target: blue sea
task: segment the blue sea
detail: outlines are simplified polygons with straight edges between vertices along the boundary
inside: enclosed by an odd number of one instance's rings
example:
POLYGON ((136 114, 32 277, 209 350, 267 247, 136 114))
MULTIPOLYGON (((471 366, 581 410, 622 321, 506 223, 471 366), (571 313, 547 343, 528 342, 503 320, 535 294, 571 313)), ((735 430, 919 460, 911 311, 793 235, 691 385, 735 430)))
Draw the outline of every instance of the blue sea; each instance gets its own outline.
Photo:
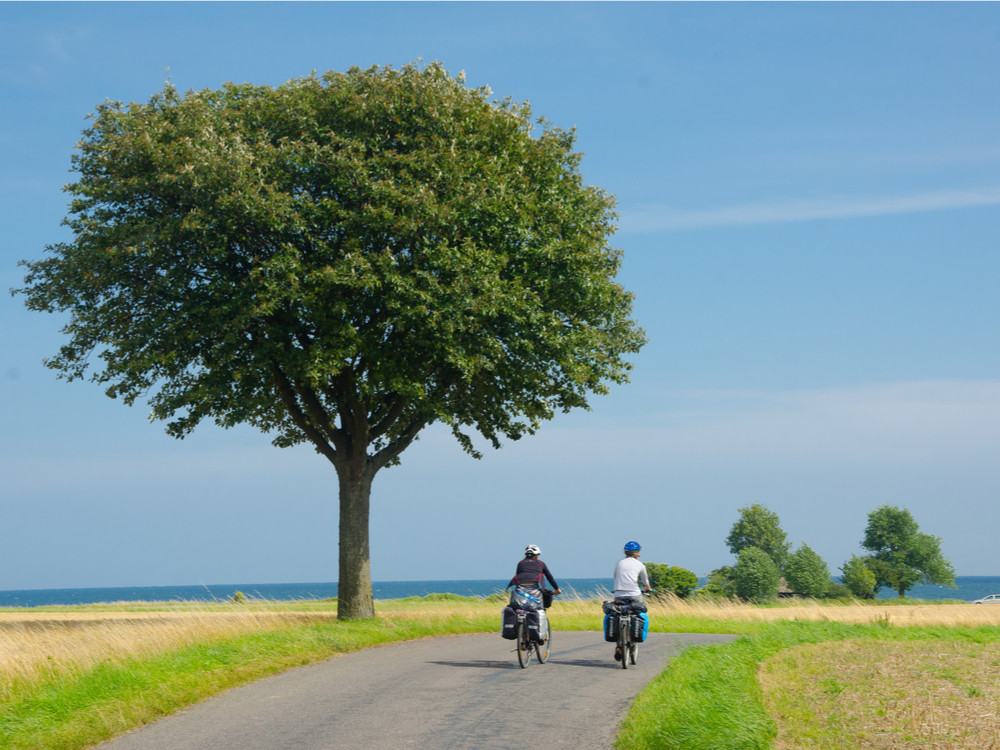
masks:
MULTIPOLYGON (((0 607, 29 607, 142 601, 226 601, 239 591, 248 597, 276 601, 336 598, 338 589, 337 582, 331 583, 235 584, 102 588, 50 589, 0 591, 0 607)), ((434 593, 450 593, 466 596, 485 597, 504 590, 507 580, 385 581, 373 583, 374 598, 378 600, 423 596, 434 593)), ((960 576, 956 578, 957 588, 929 585, 917 586, 908 593, 908 598, 934 600, 945 599, 971 601, 993 593, 1000 593, 1000 576, 960 576)), ((560 584, 564 592, 586 598, 605 596, 611 588, 611 578, 563 579, 560 584)), ((878 599, 896 598, 895 592, 882 590, 878 599)))
MULTIPOLYGON (((253 583, 138 587, 53 589, 0 591, 0 607, 30 607, 142 601, 227 601, 238 591, 250 598, 276 601, 295 600, 328 599, 337 596, 339 585, 335 582, 321 583, 257 584, 253 583)), ((509 579, 491 580, 385 581, 372 583, 375 600, 395 599, 439 593, 449 593, 467 596, 484 597, 503 591, 509 579)), ((611 588, 612 579, 562 579, 559 584, 564 592, 587 598, 604 594, 611 588)))

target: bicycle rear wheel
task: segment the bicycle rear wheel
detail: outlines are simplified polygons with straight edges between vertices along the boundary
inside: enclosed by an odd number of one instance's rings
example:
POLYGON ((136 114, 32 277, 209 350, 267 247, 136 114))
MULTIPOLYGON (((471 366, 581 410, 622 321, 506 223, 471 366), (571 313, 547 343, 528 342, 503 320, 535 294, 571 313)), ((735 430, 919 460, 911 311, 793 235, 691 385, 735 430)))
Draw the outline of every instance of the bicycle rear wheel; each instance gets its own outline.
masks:
POLYGON ((623 669, 628 669, 628 664, 630 647, 629 636, 630 618, 623 616, 619 622, 618 645, 621 655, 621 665, 623 669))
POLYGON ((551 629, 551 625, 550 622, 547 626, 547 633, 545 641, 542 643, 535 644, 536 653, 539 663, 545 663, 549 656, 552 636, 551 629))
POLYGON ((528 634, 526 624, 523 619, 519 619, 516 628, 516 647, 519 664, 522 668, 526 668, 530 662, 531 650, 531 645, 528 639, 528 634))

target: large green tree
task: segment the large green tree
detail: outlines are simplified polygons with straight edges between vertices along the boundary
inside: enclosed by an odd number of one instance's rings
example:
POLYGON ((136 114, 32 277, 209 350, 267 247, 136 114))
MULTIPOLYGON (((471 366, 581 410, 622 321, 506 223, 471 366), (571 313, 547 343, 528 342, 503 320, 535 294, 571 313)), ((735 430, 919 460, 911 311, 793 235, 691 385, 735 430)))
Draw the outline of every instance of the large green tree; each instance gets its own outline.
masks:
POLYGON ((28 263, 23 293, 31 310, 68 313, 67 342, 47 364, 69 380, 89 376, 127 404, 148 397, 154 418, 166 421, 168 433, 181 439, 206 418, 226 427, 246 422, 268 434, 280 447, 307 443, 334 465, 339 482, 339 615, 348 619, 373 616, 369 550, 369 503, 373 477, 395 462, 423 429, 436 421, 448 425, 464 449, 475 456, 474 432, 494 446, 532 433, 557 412, 588 406, 588 397, 627 380, 628 358, 645 340, 631 317, 632 296, 615 279, 622 256, 609 243, 615 221, 613 196, 582 182, 574 134, 535 118, 527 104, 495 99, 487 88, 471 88, 437 64, 314 74, 279 86, 232 85, 182 94, 169 85, 145 103, 106 102, 98 107, 72 158, 79 179, 69 186, 71 241, 50 245, 44 258, 28 263))
POLYGON ((916 585, 926 583, 955 586, 955 572, 950 561, 943 556, 940 545, 941 539, 919 531, 919 527, 909 510, 885 504, 879 507, 869 514, 862 547, 872 553, 866 560, 866 564, 875 576, 877 587, 887 587, 896 591, 900 597, 916 585))
POLYGON ((729 550, 735 555, 739 555, 741 551, 749 547, 755 547, 767 553, 779 570, 783 569, 792 545, 787 539, 786 533, 782 529, 777 514, 760 504, 754 504, 740 509, 740 518, 733 526, 726 540, 729 550))

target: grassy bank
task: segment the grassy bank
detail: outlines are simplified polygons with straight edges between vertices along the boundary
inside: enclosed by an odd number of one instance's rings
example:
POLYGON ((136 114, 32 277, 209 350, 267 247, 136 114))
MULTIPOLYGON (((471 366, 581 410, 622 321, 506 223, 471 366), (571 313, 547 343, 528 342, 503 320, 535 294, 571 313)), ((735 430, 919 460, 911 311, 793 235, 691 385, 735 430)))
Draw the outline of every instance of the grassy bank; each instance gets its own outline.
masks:
POLYGON ((743 633, 743 637, 730 644, 689 650, 672 660, 667 669, 636 698, 622 727, 615 747, 633 749, 736 750, 821 748, 825 750, 875 750, 904 747, 988 749, 1000 747, 1000 682, 994 676, 1000 657, 1000 611, 963 604, 905 603, 755 607, 729 604, 704 605, 680 603, 657 618, 657 630, 743 633))
MULTIPOLYGON (((1000 639, 1000 609, 967 605, 810 605, 762 607, 716 603, 674 602, 650 606, 654 630, 664 632, 729 632, 745 636, 732 644, 691 650, 681 655, 634 701, 617 744, 623 748, 704 748, 895 747, 900 745, 850 744, 860 731, 868 737, 920 737, 921 723, 940 738, 947 729, 941 714, 930 719, 891 711, 892 698, 872 700, 882 685, 912 693, 917 676, 909 674, 903 686, 862 668, 879 662, 880 648, 891 654, 893 663, 938 664, 937 673, 925 667, 923 683, 952 687, 947 710, 966 719, 985 705, 997 706, 992 686, 975 681, 973 664, 995 666, 993 648, 1000 639), (838 666, 847 653, 866 653, 845 681, 838 666), (885 709, 863 717, 864 696, 885 709), (847 651, 827 650, 848 643, 847 651), (811 693, 805 687, 817 684, 822 688, 811 693)), ((331 602, 215 604, 155 603, 0 611, 0 747, 16 750, 80 750, 225 690, 294 667, 383 643, 436 635, 496 631, 501 602, 443 595, 378 603, 376 621, 337 623, 331 602)), ((550 614, 556 630, 598 630, 601 620, 600 606, 591 600, 560 600, 550 614)), ((981 743, 949 746, 987 748, 998 734, 994 718, 972 731, 981 743)), ((926 713, 945 714, 932 690, 919 704, 926 713)))
POLYGON ((146 604, 113 606, 104 611, 96 607, 0 612, 0 748, 7 750, 77 750, 92 746, 223 691, 292 668, 380 644, 429 636, 490 630, 496 625, 498 607, 480 603, 396 604, 374 621, 337 623, 331 604, 302 603, 286 604, 254 603, 235 605, 146 604))

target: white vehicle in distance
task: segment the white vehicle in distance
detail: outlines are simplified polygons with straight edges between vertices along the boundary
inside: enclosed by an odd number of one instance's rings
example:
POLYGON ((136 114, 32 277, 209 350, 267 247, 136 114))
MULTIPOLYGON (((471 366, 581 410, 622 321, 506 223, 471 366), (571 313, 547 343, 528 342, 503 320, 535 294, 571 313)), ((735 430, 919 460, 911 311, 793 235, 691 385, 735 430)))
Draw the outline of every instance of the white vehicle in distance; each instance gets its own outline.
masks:
POLYGON ((976 604, 1000 604, 1000 594, 993 594, 974 601, 971 603, 976 604))

